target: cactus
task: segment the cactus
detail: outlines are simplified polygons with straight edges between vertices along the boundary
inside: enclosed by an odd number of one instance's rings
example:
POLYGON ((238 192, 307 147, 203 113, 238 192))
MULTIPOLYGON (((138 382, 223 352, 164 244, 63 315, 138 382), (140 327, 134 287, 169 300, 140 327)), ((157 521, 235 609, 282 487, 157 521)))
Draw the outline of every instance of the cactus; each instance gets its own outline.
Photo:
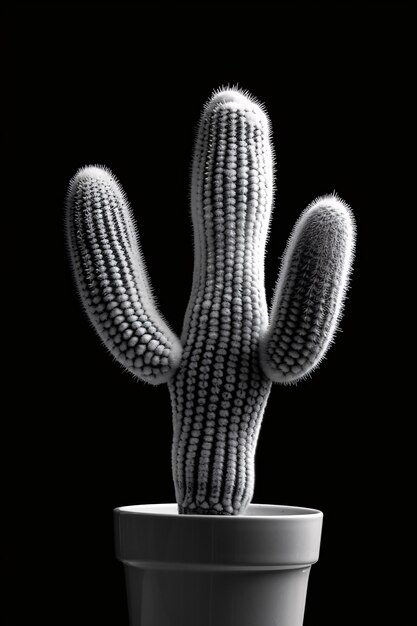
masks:
POLYGON ((194 272, 191 292, 180 341, 156 307, 129 204, 116 178, 105 168, 94 166, 82 168, 70 182, 66 205, 67 235, 72 265, 80 297, 89 318, 109 352, 135 377, 152 384, 168 383, 173 412, 172 468, 179 512, 185 514, 234 515, 243 513, 253 494, 255 446, 272 382, 293 383, 307 376, 322 359, 332 339, 341 311, 353 255, 355 228, 349 207, 334 194, 319 198, 302 213, 289 240, 276 285, 269 318, 264 286, 264 257, 273 199, 273 157, 270 124, 263 106, 246 92, 235 89, 224 89, 214 93, 202 113, 197 133, 192 165, 191 209, 194 232, 194 272))

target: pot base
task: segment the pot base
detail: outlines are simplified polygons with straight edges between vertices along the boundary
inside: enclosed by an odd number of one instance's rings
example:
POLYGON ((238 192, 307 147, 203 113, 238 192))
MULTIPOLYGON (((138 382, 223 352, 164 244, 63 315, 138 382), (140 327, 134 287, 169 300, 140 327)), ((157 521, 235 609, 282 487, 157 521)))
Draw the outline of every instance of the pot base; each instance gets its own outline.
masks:
POLYGON ((150 569, 125 565, 125 570, 130 622, 132 626, 302 626, 310 567, 290 570, 250 571, 189 571, 150 569))

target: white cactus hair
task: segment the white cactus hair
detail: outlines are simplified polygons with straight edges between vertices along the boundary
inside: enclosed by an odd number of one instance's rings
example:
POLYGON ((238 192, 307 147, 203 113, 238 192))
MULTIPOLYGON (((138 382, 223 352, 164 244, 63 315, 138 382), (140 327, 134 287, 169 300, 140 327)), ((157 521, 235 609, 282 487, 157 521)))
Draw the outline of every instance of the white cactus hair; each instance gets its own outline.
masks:
MULTIPOLYGON (((349 205, 334 192, 318 197, 309 204, 300 215, 287 242, 275 288, 271 309, 271 316, 269 330, 262 339, 260 346, 260 352, 263 369, 273 381, 283 384, 295 384, 306 379, 321 363, 334 340, 341 318, 352 271, 356 240, 356 225, 353 213, 349 205), (268 355, 267 351, 269 346, 276 357, 277 341, 279 337, 275 337, 275 345, 267 346, 273 343, 274 326, 279 310, 280 300, 290 273, 292 260, 307 221, 323 210, 331 211, 335 214, 331 224, 332 228, 340 232, 340 228, 344 229, 344 243, 346 247, 345 251, 340 251, 337 257, 339 264, 338 284, 335 286, 333 308, 330 317, 330 324, 320 345, 320 349, 314 356, 313 360, 309 362, 307 367, 302 368, 302 373, 284 375, 268 355), (340 219, 336 217, 337 213, 340 219)), ((322 276, 328 280, 336 280, 336 275, 322 276)), ((323 269, 328 269, 326 262, 323 269)))
POLYGON ((301 214, 287 243, 269 312, 266 299, 264 280, 265 253, 273 208, 275 159, 271 125, 265 106, 245 90, 229 85, 215 90, 203 108, 196 134, 191 168, 190 205, 194 239, 194 268, 192 286, 181 335, 178 339, 158 309, 141 249, 133 215, 118 179, 104 166, 90 166, 80 169, 70 183, 66 205, 66 230, 70 258, 79 295, 92 325, 113 357, 138 379, 154 384, 167 382, 173 410, 172 472, 180 514, 237 515, 244 512, 253 495, 255 451, 260 427, 273 381, 289 385, 310 375, 323 358, 334 337, 341 314, 353 260, 356 228, 350 207, 334 193, 317 198, 301 214))
MULTIPOLYGON (((153 290, 140 244, 138 232, 132 210, 125 193, 115 175, 104 165, 88 165, 79 169, 71 180, 68 189, 66 200, 65 225, 66 237, 73 273, 82 304, 90 322, 105 346, 111 354, 134 378, 155 385, 165 382, 172 376, 178 366, 181 356, 181 345, 167 322, 158 309, 153 290), (75 223, 81 220, 82 211, 87 215, 85 222, 90 221, 91 231, 94 211, 87 203, 91 201, 92 191, 91 186, 95 187, 94 193, 102 193, 102 198, 97 203, 97 211, 103 212, 103 198, 111 193, 114 204, 112 217, 108 209, 108 219, 120 222, 124 220, 132 256, 132 267, 136 272, 139 284, 134 289, 140 297, 130 304, 134 310, 138 305, 146 311, 148 317, 154 324, 161 336, 148 342, 162 340, 165 346, 164 360, 163 365, 141 363, 143 352, 135 358, 127 353, 135 346, 126 346, 126 356, 113 342, 110 333, 114 328, 109 324, 107 329, 98 317, 93 301, 94 296, 89 292, 86 283, 86 275, 81 266, 81 255, 89 255, 88 250, 91 245, 91 237, 97 236, 98 226, 95 233, 88 232, 89 226, 85 223, 83 235, 75 223), (75 194, 80 192, 84 182, 84 195, 76 207, 75 194)), ((95 294, 96 306, 103 307, 103 298, 108 294, 95 294)), ((110 248, 103 228, 101 246, 110 248)), ((113 240, 113 252, 121 241, 113 240)), ((150 359, 158 360, 158 354, 154 354, 150 359)), ((160 341, 157 345, 151 344, 154 349, 161 345, 160 341)), ((121 254, 126 254, 125 262, 129 255, 126 250, 121 254)), ((115 297, 113 304, 122 298, 115 297)), ((139 324, 136 320, 130 321, 134 324, 139 324)), ((111 279, 104 279, 111 284, 111 279)), ((126 288, 120 285, 119 290, 126 288)), ((132 332, 126 328, 124 332, 132 332)))

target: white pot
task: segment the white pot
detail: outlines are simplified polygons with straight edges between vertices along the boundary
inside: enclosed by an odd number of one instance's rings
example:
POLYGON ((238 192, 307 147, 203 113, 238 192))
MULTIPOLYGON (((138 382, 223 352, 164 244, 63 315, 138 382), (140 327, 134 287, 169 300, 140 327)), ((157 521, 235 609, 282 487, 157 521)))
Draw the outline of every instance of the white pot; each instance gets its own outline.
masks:
POLYGON ((312 564, 318 561, 323 515, 319 510, 285 506, 250 504, 243 516, 178 515, 176 504, 153 504, 115 508, 116 556, 124 563, 131 626, 302 626, 309 573, 312 564))

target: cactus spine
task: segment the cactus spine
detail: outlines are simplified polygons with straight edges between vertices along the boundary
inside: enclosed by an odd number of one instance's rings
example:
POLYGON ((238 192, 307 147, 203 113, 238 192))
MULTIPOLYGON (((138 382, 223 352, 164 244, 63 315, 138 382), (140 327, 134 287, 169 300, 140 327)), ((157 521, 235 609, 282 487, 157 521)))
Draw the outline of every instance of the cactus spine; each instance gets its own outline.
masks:
POLYGON ((89 167, 80 170, 70 183, 67 201, 67 235, 73 269, 81 299, 91 322, 109 351, 135 376, 153 384, 168 383, 173 410, 172 470, 180 514, 242 514, 252 497, 254 485, 254 457, 259 430, 272 382, 292 383, 308 374, 321 360, 331 342, 341 311, 353 255, 355 226, 348 206, 334 195, 319 198, 304 211, 291 234, 276 286, 269 321, 264 286, 264 255, 273 197, 273 163, 269 120, 262 106, 248 94, 232 88, 215 93, 203 110, 197 134, 192 168, 191 201, 195 252, 193 282, 180 342, 158 311, 152 292, 127 201, 117 179, 105 168, 89 167))

